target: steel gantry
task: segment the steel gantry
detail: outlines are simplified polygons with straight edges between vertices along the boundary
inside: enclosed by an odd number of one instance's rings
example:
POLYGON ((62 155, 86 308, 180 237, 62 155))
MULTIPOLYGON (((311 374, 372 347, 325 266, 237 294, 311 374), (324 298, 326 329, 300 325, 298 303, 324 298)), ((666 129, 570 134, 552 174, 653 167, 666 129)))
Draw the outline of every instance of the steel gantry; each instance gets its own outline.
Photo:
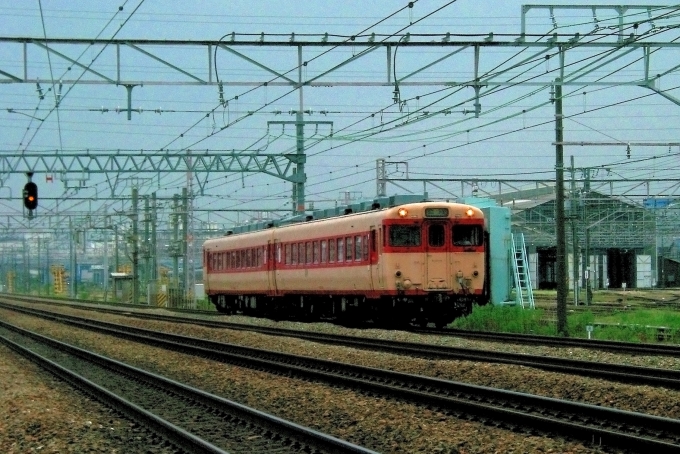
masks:
POLYGON ((177 151, 129 150, 83 150, 64 152, 32 152, 0 151, 0 168, 9 173, 24 173, 29 172, 61 175, 64 182, 72 176, 87 180, 91 174, 111 174, 114 179, 108 180, 112 198, 120 181, 119 176, 127 178, 127 174, 152 173, 194 173, 202 196, 210 173, 239 172, 261 172, 294 183, 303 183, 303 175, 294 171, 301 158, 297 153, 286 154, 238 153, 233 151, 219 150, 205 151, 183 150, 181 155, 177 151))
MULTIPOLYGON (((161 147, 155 150, 135 150, 133 155, 111 151, 69 153, 62 150, 51 152, 24 150, 20 153, 0 152, 0 168, 5 172, 95 173, 192 172, 202 192, 211 172, 261 172, 293 183, 295 211, 304 206, 304 139, 302 115, 304 111, 303 87, 387 87, 394 90, 394 103, 402 103, 401 90, 405 87, 441 86, 470 88, 471 113, 478 117, 483 111, 481 99, 501 87, 530 86, 549 87, 558 76, 561 86, 636 86, 651 90, 676 103, 677 99, 660 89, 661 79, 672 75, 680 66, 662 58, 653 61, 658 65, 665 64, 666 68, 651 70, 654 53, 661 49, 677 49, 676 37, 662 34, 676 27, 672 6, 626 5, 526 5, 522 7, 520 32, 513 37, 490 34, 481 37, 452 34, 365 35, 345 37, 314 35, 229 34, 218 40, 90 39, 23 37, 0 37, 0 48, 4 55, 16 55, 0 63, 0 84, 47 84, 52 86, 107 85, 126 88, 127 106, 119 109, 131 119, 134 112, 141 112, 142 108, 133 108, 132 87, 167 86, 211 86, 219 88, 221 106, 229 103, 223 92, 224 87, 278 87, 299 92, 298 110, 294 112, 297 138, 296 152, 268 155, 183 148, 179 152, 161 147), (527 24, 527 14, 547 10, 555 26, 554 12, 560 9, 592 11, 593 21, 591 33, 531 33, 527 24), (519 82, 513 70, 536 59, 557 62, 558 71, 539 71, 519 82), (628 77, 601 77, 598 72, 616 62, 635 56, 635 73, 628 77), (277 53, 277 57, 291 58, 290 71, 276 70, 273 65, 251 55, 264 50, 292 50, 292 55, 277 53), (499 49, 517 49, 516 58, 494 71, 484 71, 482 63, 493 61, 497 57, 488 54, 499 49), (260 72, 256 78, 227 71, 218 74, 217 55, 260 72), (310 51, 334 49, 352 49, 351 58, 342 53, 329 63, 321 65, 310 51), (438 49, 438 53, 397 60, 397 49, 438 49), (349 80, 338 71, 358 62, 368 69, 349 80), (603 52, 601 59, 567 58, 574 50, 603 52), (44 59, 47 54, 53 56, 57 67, 61 64, 65 69, 59 76, 52 76, 44 59), (77 56, 89 47, 98 57, 84 64, 77 56), (625 15, 633 13, 640 15, 632 25, 625 15), (450 68, 457 68, 459 76, 453 74, 450 68)), ((447 112, 435 110, 421 113, 418 122, 447 112)), ((61 91, 54 104, 56 110, 69 92, 61 91)), ((258 111, 249 111, 231 124, 258 111)))

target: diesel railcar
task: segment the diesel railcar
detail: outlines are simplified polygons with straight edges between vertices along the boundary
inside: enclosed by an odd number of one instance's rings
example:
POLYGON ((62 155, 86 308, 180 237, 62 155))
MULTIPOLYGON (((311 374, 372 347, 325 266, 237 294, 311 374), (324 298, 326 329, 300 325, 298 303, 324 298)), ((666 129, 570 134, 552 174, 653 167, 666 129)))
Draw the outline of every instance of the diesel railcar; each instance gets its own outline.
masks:
POLYGON ((282 319, 354 321, 373 321, 382 325, 403 325, 408 323, 446 325, 459 316, 470 312, 474 303, 484 304, 486 297, 485 287, 486 269, 485 264, 484 215, 478 208, 463 204, 444 202, 421 202, 293 224, 207 240, 203 245, 204 285, 206 293, 218 311, 282 319))

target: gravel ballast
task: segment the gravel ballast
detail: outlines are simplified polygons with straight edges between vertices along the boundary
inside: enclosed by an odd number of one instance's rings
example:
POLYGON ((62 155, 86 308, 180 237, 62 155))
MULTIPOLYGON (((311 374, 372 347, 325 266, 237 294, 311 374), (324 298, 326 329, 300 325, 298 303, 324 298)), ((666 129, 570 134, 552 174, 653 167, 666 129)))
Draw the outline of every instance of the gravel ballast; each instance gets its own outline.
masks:
MULTIPOLYGON (((432 410, 404 403, 366 396, 355 392, 254 371, 137 344, 2 310, 0 316, 10 322, 170 377, 336 436, 381 452, 425 453, 430 452, 460 453, 527 452, 613 452, 567 440, 528 435, 495 428, 476 422, 455 419, 432 410)), ((462 361, 434 361, 314 343, 292 338, 284 338, 246 332, 140 320, 127 317, 86 312, 75 309, 59 308, 61 312, 174 333, 401 371, 579 401, 676 418, 680 415, 680 393, 659 388, 634 386, 540 371, 524 367, 462 361)), ((463 343, 479 348, 506 345, 426 337, 432 343, 463 343)), ((361 334, 414 340, 410 333, 367 330, 361 334)), ((353 330, 322 324, 302 326, 344 334, 355 334, 353 330)), ((637 362, 641 358, 597 353, 608 361, 637 362)), ((675 358, 655 359, 651 361, 672 368, 679 367, 675 358)), ((514 346, 518 350, 533 354, 546 347, 514 346)), ((594 355, 576 350, 571 355, 594 355)), ((17 379, 12 385, 22 387, 21 381, 17 379)), ((230 318, 239 321, 252 319, 230 318)))

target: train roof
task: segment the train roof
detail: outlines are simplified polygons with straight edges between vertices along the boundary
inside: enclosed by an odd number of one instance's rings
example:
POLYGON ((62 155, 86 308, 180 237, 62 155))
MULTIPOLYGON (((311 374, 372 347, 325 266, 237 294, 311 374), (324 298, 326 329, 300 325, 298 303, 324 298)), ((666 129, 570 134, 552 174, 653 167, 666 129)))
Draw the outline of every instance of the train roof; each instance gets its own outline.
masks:
POLYGON ((275 220, 262 221, 234 227, 227 231, 227 235, 258 231, 260 230, 316 220, 332 218, 348 214, 366 212, 381 209, 391 208, 397 206, 410 203, 428 202, 427 195, 401 195, 378 197, 371 200, 323 210, 316 210, 308 214, 301 215, 275 220))

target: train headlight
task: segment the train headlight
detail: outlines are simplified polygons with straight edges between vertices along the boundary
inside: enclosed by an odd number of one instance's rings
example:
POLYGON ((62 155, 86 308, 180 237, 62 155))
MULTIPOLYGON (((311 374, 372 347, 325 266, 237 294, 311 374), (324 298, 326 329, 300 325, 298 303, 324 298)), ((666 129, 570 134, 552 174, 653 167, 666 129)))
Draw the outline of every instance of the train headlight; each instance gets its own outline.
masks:
POLYGON ((411 280, 407 279, 405 279, 402 285, 404 289, 410 289, 412 287, 412 283, 411 280))
POLYGON ((404 216, 405 218, 408 214, 408 210, 404 208, 400 208, 398 211, 398 215, 403 218, 404 216))
POLYGON ((471 208, 470 208, 466 211, 466 215, 469 217, 472 217, 474 213, 473 209, 471 208))

